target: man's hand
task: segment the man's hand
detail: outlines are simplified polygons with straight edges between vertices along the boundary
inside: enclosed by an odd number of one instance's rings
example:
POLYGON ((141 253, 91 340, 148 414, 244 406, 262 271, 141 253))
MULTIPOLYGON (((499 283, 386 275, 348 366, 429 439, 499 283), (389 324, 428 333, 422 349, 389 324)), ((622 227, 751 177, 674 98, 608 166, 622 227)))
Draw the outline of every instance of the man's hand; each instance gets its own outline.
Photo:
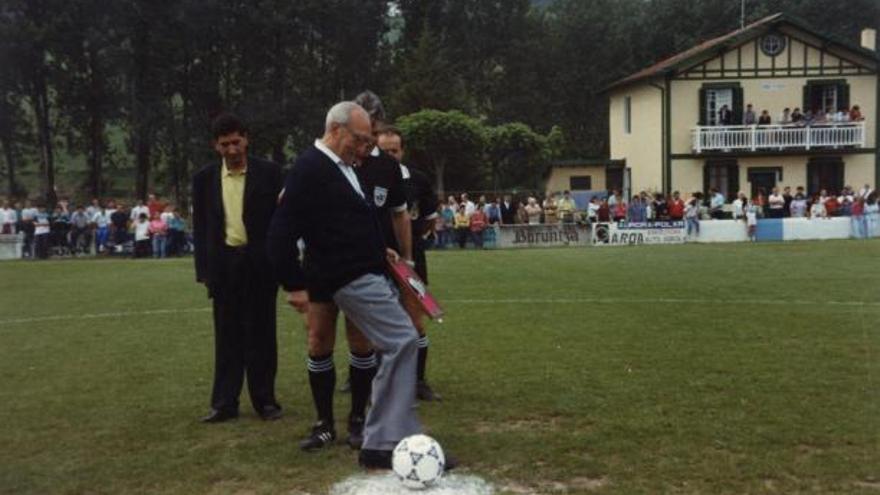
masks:
POLYGON ((386 258, 389 263, 395 263, 399 261, 400 257, 398 253, 394 250, 390 248, 386 248, 386 258))
POLYGON ((304 314, 308 312, 309 306, 308 291, 303 290, 289 292, 287 296, 287 301, 298 313, 304 314))

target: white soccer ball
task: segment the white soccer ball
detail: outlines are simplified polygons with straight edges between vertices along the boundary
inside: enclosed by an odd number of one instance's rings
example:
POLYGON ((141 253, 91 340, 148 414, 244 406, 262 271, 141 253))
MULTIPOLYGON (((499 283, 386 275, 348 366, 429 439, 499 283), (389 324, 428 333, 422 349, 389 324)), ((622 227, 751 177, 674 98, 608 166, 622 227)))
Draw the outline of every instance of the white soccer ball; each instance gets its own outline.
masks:
POLYGON ((393 471, 404 486, 413 489, 423 489, 437 482, 443 474, 445 465, 445 458, 442 448, 438 442, 429 436, 421 434, 417 434, 405 438, 398 443, 393 452, 392 461, 393 471))

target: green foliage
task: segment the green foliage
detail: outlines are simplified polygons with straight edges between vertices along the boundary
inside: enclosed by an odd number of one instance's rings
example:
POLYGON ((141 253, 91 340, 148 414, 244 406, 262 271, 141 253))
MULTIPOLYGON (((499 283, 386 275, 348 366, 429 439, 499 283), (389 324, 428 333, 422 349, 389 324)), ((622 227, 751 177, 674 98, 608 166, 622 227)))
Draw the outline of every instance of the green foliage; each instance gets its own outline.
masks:
POLYGON ((474 107, 461 74, 462 64, 451 62, 446 48, 429 29, 425 29, 421 34, 414 48, 407 51, 394 76, 395 84, 390 106, 396 115, 403 115, 416 112, 422 109, 473 111, 474 107))
POLYGON ((482 153, 485 142, 484 128, 479 121, 459 111, 423 110, 400 118, 397 123, 403 134, 409 162, 419 164, 433 171, 437 191, 441 192, 447 189, 467 189, 472 187, 473 181, 481 176, 483 168, 482 153))
MULTIPOLYGON (((606 84, 695 44, 739 27, 739 3, 726 0, 509 0, 505 2, 476 0, 263 0, 255 3, 220 0, 5 0, 0 17, 0 145, 6 191, 32 190, 51 198, 57 188, 62 195, 77 196, 114 192, 139 196, 151 189, 185 202, 190 173, 212 157, 207 128, 212 117, 224 109, 238 112, 251 124, 252 152, 287 164, 320 133, 326 108, 367 88, 381 95, 394 118, 429 108, 442 111, 459 110, 492 127, 520 121, 539 134, 556 136, 538 157, 501 175, 480 164, 447 177, 470 188, 534 182, 538 176, 515 175, 553 157, 602 156, 608 150, 607 99, 600 91, 606 84)), ((880 25, 880 3, 875 0, 749 0, 746 23, 780 10, 799 17, 819 30, 856 44, 860 28, 880 25)), ((486 157, 512 155, 528 152, 511 149, 486 157)))
POLYGON ((515 188, 537 189, 542 172, 550 161, 558 157, 563 143, 562 131, 555 126, 547 136, 539 135, 527 125, 519 122, 490 126, 459 111, 424 110, 400 118, 397 123, 404 135, 408 162, 429 168, 434 174, 438 192, 473 189, 480 190, 501 190, 515 188))
POLYGON ((491 171, 491 182, 493 190, 499 190, 515 188, 537 189, 536 179, 540 178, 540 173, 543 168, 547 141, 545 137, 536 133, 528 126, 522 123, 517 122, 486 128, 486 155, 491 171))

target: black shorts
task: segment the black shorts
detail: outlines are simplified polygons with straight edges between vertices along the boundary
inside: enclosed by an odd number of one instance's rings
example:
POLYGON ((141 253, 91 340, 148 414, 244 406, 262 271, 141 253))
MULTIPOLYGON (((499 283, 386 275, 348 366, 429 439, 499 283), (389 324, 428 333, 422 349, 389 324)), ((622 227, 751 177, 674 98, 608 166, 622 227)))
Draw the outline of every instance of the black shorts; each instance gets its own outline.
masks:
POLYGON ((333 303, 333 294, 329 290, 323 289, 316 287, 307 287, 308 296, 310 302, 315 303, 333 303))
POLYGON ((428 278, 426 256, 424 245, 425 240, 417 239, 413 246, 413 252, 414 270, 426 285, 428 282, 428 278))

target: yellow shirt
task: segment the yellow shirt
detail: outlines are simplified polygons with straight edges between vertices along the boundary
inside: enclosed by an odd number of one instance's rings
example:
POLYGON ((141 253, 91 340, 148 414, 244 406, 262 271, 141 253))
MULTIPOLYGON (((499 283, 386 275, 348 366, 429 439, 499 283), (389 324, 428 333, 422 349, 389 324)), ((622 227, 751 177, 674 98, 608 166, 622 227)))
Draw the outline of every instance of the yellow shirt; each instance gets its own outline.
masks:
POLYGON ((574 201, 570 198, 567 200, 564 198, 559 201, 558 205, 558 209, 561 213, 565 214, 572 213, 576 208, 574 201))
POLYGON ((246 245, 248 241, 246 229, 243 220, 243 207, 246 176, 246 169, 233 171, 228 169, 224 160, 221 172, 222 195, 225 223, 225 242, 228 246, 235 247, 246 245))

